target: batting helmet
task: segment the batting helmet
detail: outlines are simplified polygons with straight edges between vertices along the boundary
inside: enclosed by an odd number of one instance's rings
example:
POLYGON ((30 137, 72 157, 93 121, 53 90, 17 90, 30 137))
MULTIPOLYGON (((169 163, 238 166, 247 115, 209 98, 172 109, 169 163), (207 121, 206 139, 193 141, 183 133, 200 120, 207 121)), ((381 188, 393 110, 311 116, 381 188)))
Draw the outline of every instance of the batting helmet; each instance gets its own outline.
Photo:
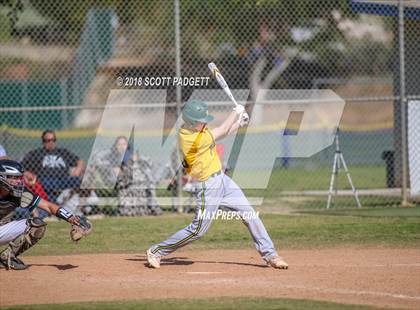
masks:
POLYGON ((203 123, 207 123, 213 120, 215 118, 211 115, 209 115, 208 110, 208 106, 206 102, 201 101, 197 101, 193 100, 195 101, 188 101, 185 105, 182 112, 182 116, 184 121, 188 124, 192 126, 194 126, 199 122, 203 123))
POLYGON ((12 196, 21 197, 24 188, 23 181, 23 166, 19 162, 12 160, 6 159, 2 159, 4 160, 0 160, 0 187, 5 188, 10 191, 12 196))

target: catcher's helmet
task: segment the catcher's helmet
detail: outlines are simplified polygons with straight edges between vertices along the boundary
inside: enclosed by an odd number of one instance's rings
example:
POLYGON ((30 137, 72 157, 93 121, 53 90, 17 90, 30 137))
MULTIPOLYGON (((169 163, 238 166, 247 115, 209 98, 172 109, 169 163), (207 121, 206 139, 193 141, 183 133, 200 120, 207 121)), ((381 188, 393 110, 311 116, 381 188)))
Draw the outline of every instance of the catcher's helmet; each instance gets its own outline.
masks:
POLYGON ((10 191, 12 196, 18 197, 22 197, 23 187, 24 189, 23 180, 23 166, 19 162, 12 160, 4 159, 0 161, 0 187, 5 188, 10 191))
POLYGON ((211 115, 209 115, 208 110, 208 106, 206 102, 200 101, 188 101, 185 105, 182 111, 182 117, 184 121, 188 124, 192 126, 194 126, 199 122, 203 123, 207 123, 213 120, 215 118, 211 115))

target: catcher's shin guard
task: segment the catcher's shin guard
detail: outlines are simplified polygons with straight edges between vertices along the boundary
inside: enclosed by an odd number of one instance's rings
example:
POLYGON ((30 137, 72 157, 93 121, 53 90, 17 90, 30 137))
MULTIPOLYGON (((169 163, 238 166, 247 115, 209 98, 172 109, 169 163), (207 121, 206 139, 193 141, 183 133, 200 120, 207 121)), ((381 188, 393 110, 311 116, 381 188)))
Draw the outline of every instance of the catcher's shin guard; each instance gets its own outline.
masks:
POLYGON ((0 262, 8 269, 18 269, 16 270, 26 269, 26 265, 16 257, 21 254, 27 250, 35 244, 44 236, 47 224, 40 218, 32 218, 27 220, 27 228, 24 234, 19 236, 8 244, 8 246, 5 250, 0 253, 0 262))

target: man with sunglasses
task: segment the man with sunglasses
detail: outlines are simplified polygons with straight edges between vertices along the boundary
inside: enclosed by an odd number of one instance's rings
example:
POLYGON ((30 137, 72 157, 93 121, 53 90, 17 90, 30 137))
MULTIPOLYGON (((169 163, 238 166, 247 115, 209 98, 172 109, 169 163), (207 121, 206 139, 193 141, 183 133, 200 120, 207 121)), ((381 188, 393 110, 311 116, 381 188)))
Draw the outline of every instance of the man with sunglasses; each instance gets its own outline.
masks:
POLYGON ((42 134, 42 147, 29 152, 24 158, 22 162, 25 170, 30 170, 34 172, 42 183, 47 194, 51 201, 55 202, 60 191, 69 188, 79 188, 84 167, 84 162, 76 155, 67 149, 57 147, 57 141, 55 133, 53 130, 45 130, 42 134))

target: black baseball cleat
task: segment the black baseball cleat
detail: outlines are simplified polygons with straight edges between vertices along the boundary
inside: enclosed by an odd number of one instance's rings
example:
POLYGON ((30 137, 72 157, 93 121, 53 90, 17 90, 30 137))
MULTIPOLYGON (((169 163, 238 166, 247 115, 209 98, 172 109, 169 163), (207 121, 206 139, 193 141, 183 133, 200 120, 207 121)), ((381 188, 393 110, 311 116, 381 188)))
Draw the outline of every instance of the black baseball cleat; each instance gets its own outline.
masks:
POLYGON ((1 256, 0 259, 0 268, 5 268, 8 270, 24 270, 28 268, 28 266, 24 264, 21 260, 15 257, 11 257, 8 261, 8 259, 3 259, 1 256))

